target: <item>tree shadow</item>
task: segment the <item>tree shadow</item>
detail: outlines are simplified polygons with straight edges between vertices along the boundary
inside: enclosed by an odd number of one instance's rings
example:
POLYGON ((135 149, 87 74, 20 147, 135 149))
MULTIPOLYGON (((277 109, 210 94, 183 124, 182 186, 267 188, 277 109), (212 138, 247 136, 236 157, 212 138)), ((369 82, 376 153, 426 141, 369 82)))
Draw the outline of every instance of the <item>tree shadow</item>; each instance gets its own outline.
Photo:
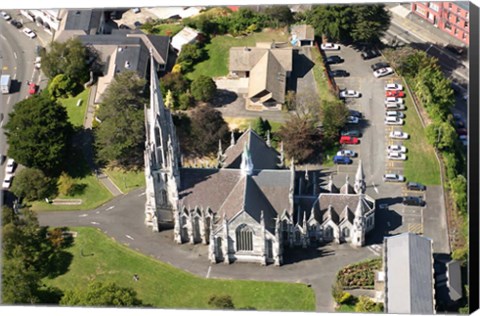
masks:
POLYGON ((93 158, 94 153, 92 148, 93 140, 93 131, 89 129, 78 128, 75 132, 72 138, 72 144, 71 149, 68 154, 68 163, 65 169, 66 169, 67 174, 73 178, 83 178, 90 174, 96 167, 93 158))
POLYGON ((336 253, 332 250, 328 250, 322 249, 320 245, 319 247, 297 248, 285 248, 283 256, 283 266, 287 265, 308 260, 316 259, 322 257, 331 256, 336 253))
POLYGON ((217 89, 216 93, 214 97, 211 102, 211 104, 215 107, 221 107, 225 105, 227 105, 233 102, 238 98, 237 94, 232 91, 231 91, 224 89, 217 89))
POLYGON ((395 204, 401 203, 402 199, 400 196, 396 198, 385 198, 376 200, 375 223, 375 228, 367 235, 366 240, 366 245, 378 244, 383 243, 384 237, 395 235, 394 231, 402 225, 403 221, 403 217, 399 213, 393 210, 388 207, 395 204))
POLYGON ((50 260, 48 278, 51 279, 55 278, 68 272, 69 270, 70 265, 73 260, 73 256, 71 253, 64 251, 59 251, 54 253, 50 260))
POLYGON ((287 82, 287 90, 297 91, 297 82, 298 78, 303 78, 307 73, 311 71, 315 64, 315 63, 306 56, 296 49, 293 49, 293 69, 291 73, 290 77, 287 82))

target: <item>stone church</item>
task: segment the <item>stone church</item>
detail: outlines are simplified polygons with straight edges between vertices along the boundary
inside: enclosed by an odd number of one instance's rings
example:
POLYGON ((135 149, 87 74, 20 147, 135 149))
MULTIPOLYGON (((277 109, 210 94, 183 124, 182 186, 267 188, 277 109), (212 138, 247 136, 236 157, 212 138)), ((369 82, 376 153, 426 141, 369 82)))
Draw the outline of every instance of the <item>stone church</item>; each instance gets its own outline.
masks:
POLYGON ((293 163, 285 168, 283 150, 279 152, 272 147, 268 134, 266 141, 250 128, 237 138, 232 134, 230 145, 224 150, 219 142, 218 163, 217 168, 182 168, 179 147, 170 111, 164 105, 155 68, 151 66, 150 91, 150 106, 146 110, 146 133, 145 158, 146 191, 145 224, 155 231, 159 231, 161 223, 173 223, 175 242, 180 243, 201 243, 209 246, 209 259, 212 263, 255 262, 263 265, 270 264, 281 265, 283 261, 283 248, 288 247, 306 247, 325 242, 350 243, 357 248, 365 244, 365 236, 374 226, 375 200, 365 194, 366 185, 361 162, 358 167, 353 186, 349 184, 348 176, 342 188, 337 188, 330 177, 326 185, 320 186, 320 173, 311 171, 296 171, 293 163))

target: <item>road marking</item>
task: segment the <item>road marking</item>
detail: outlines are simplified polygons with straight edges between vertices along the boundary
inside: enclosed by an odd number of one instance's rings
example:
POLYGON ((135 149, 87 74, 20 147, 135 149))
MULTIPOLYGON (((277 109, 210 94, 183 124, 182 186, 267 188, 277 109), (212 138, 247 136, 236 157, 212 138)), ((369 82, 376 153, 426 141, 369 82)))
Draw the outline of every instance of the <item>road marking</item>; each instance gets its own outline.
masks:
POLYGON ((135 239, 129 235, 126 234, 125 236, 130 239, 133 240, 135 239))
POLYGON ((374 182, 372 180, 372 184, 374 189, 377 194, 379 194, 379 192, 374 182))
POLYGON ((13 77, 11 78, 14 80, 16 80, 17 74, 18 73, 14 73, 13 77))
POLYGON ((4 40, 6 41, 6 39, 4 35, 2 34, 0 34, 0 37, 4 40))
POLYGON ((7 104, 9 104, 11 99, 11 95, 9 96, 8 96, 7 100, 7 104))
POLYGON ((13 52, 14 58, 17 59, 17 55, 16 52, 13 52))
POLYGON ((100 223, 92 221, 91 224, 96 225, 100 225, 100 223))
POLYGON ((138 195, 139 197, 145 195, 147 193, 145 192, 142 193, 138 195))
POLYGON ((211 270, 211 266, 209 266, 206 276, 206 278, 209 278, 211 270))
POLYGON ((89 215, 87 214, 81 214, 83 215, 79 215, 79 217, 86 217, 89 215))
POLYGON ((106 209, 104 210, 108 211, 114 208, 116 206, 111 206, 106 209))

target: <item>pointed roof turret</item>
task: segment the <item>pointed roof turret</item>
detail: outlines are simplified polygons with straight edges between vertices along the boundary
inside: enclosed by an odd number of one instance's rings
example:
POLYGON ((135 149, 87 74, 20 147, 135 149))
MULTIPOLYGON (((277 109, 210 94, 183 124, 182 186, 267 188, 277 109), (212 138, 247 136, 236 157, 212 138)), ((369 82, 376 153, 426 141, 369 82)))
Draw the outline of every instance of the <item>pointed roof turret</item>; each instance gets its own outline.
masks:
POLYGON ((354 188, 357 194, 364 194, 366 189, 365 176, 364 177, 363 166, 361 160, 359 160, 359 164, 357 170, 355 178, 354 188))
POLYGON ((266 135, 267 139, 266 142, 267 146, 271 147, 270 131, 271 130, 267 130, 267 134, 266 135))
POLYGON ((349 183, 349 176, 347 173, 346 178, 346 180, 344 185, 340 188, 340 194, 354 194, 355 192, 353 188, 349 183))
POLYGON ((252 161, 250 152, 247 146, 247 143, 244 144, 244 149, 242 155, 242 160, 240 168, 242 172, 242 174, 247 175, 252 175, 253 171, 253 163, 252 161))
POLYGON ((230 146, 235 146, 235 138, 233 130, 231 133, 231 141, 230 146))

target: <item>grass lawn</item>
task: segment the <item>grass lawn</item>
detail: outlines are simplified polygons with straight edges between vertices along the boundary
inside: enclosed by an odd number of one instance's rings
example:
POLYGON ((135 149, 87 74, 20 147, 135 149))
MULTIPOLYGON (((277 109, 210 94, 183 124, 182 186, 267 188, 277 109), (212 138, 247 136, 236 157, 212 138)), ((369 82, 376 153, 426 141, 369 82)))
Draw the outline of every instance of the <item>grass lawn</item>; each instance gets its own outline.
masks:
POLYGON ((84 91, 77 95, 73 97, 67 98, 58 98, 59 102, 67 109, 68 116, 71 123, 75 126, 83 126, 85 113, 87 106, 88 96, 90 89, 85 89, 84 91), (80 106, 76 106, 79 99, 82 99, 82 102, 80 106))
POLYGON ((355 305, 343 304, 339 304, 341 305, 336 308, 337 313, 338 312, 347 312, 347 313, 351 312, 355 312, 355 305))
POLYGON ((405 112, 406 118, 406 122, 403 127, 403 131, 407 132, 410 136, 408 140, 403 141, 404 146, 408 147, 407 159, 404 164, 404 175, 407 181, 419 182, 426 185, 441 185, 439 164, 435 156, 434 148, 428 143, 423 126, 422 127, 421 122, 410 95, 405 98, 405 102, 407 109, 405 112))
POLYGON ((324 74, 325 72, 325 68, 320 54, 316 47, 311 48, 313 62, 315 63, 313 70, 314 77, 317 85, 320 100, 334 101, 338 99, 332 92, 329 87, 328 81, 324 74))
POLYGON ((216 294, 225 294, 230 295, 236 308, 253 308, 259 310, 315 311, 315 296, 313 290, 304 284, 273 282, 241 281, 214 279, 204 279, 178 269, 172 266, 136 252, 109 238, 97 229, 81 227, 70 229, 78 233, 73 246, 66 250, 73 254, 73 258, 67 273, 53 279, 43 279, 45 284, 55 286, 62 290, 84 288, 90 280, 107 281, 112 281, 121 286, 133 288, 144 303, 159 308, 180 308, 207 309, 209 297, 216 294), (131 278, 136 272, 140 279, 137 283, 131 278))
POLYGON ((164 36, 175 36, 179 31, 183 29, 184 26, 181 24, 159 24, 153 28, 152 34, 164 36))
POLYGON ((332 167, 336 165, 333 162, 333 158, 340 149, 340 144, 337 143, 331 148, 325 150, 324 153, 324 158, 322 162, 322 166, 328 167, 332 167))
POLYGON ((105 174, 107 174, 112 181, 118 186, 123 193, 126 193, 138 188, 145 187, 145 174, 143 170, 137 171, 127 171, 117 168, 107 168, 103 170, 105 174))
POLYGON ((57 205, 49 204, 44 201, 37 201, 33 202, 31 208, 35 211, 52 211, 75 210, 87 210, 95 208, 107 202, 114 196, 97 180, 95 175, 91 174, 85 177, 74 179, 75 184, 85 187, 84 188, 81 193, 70 196, 66 196, 60 195, 56 197, 59 199, 82 199, 82 204, 78 205, 57 205))
MULTIPOLYGON (((227 117, 223 117, 226 122, 228 125, 230 130, 237 129, 241 130, 245 130, 251 125, 253 129, 253 127, 256 120, 255 118, 249 118, 227 117)), ((283 123, 271 121, 270 120, 268 121, 271 127, 271 132, 274 133, 278 131, 283 124, 283 123)))
POLYGON ((270 42, 274 40, 278 42, 284 42, 288 40, 288 34, 286 34, 281 30, 266 30, 261 32, 250 34, 252 35, 237 38, 227 35, 213 37, 210 43, 205 47, 209 56, 207 60, 201 62, 195 65, 193 72, 187 74, 188 79, 194 79, 201 75, 212 77, 224 76, 228 74, 228 67, 229 49, 232 47, 255 46, 255 42, 270 42))

